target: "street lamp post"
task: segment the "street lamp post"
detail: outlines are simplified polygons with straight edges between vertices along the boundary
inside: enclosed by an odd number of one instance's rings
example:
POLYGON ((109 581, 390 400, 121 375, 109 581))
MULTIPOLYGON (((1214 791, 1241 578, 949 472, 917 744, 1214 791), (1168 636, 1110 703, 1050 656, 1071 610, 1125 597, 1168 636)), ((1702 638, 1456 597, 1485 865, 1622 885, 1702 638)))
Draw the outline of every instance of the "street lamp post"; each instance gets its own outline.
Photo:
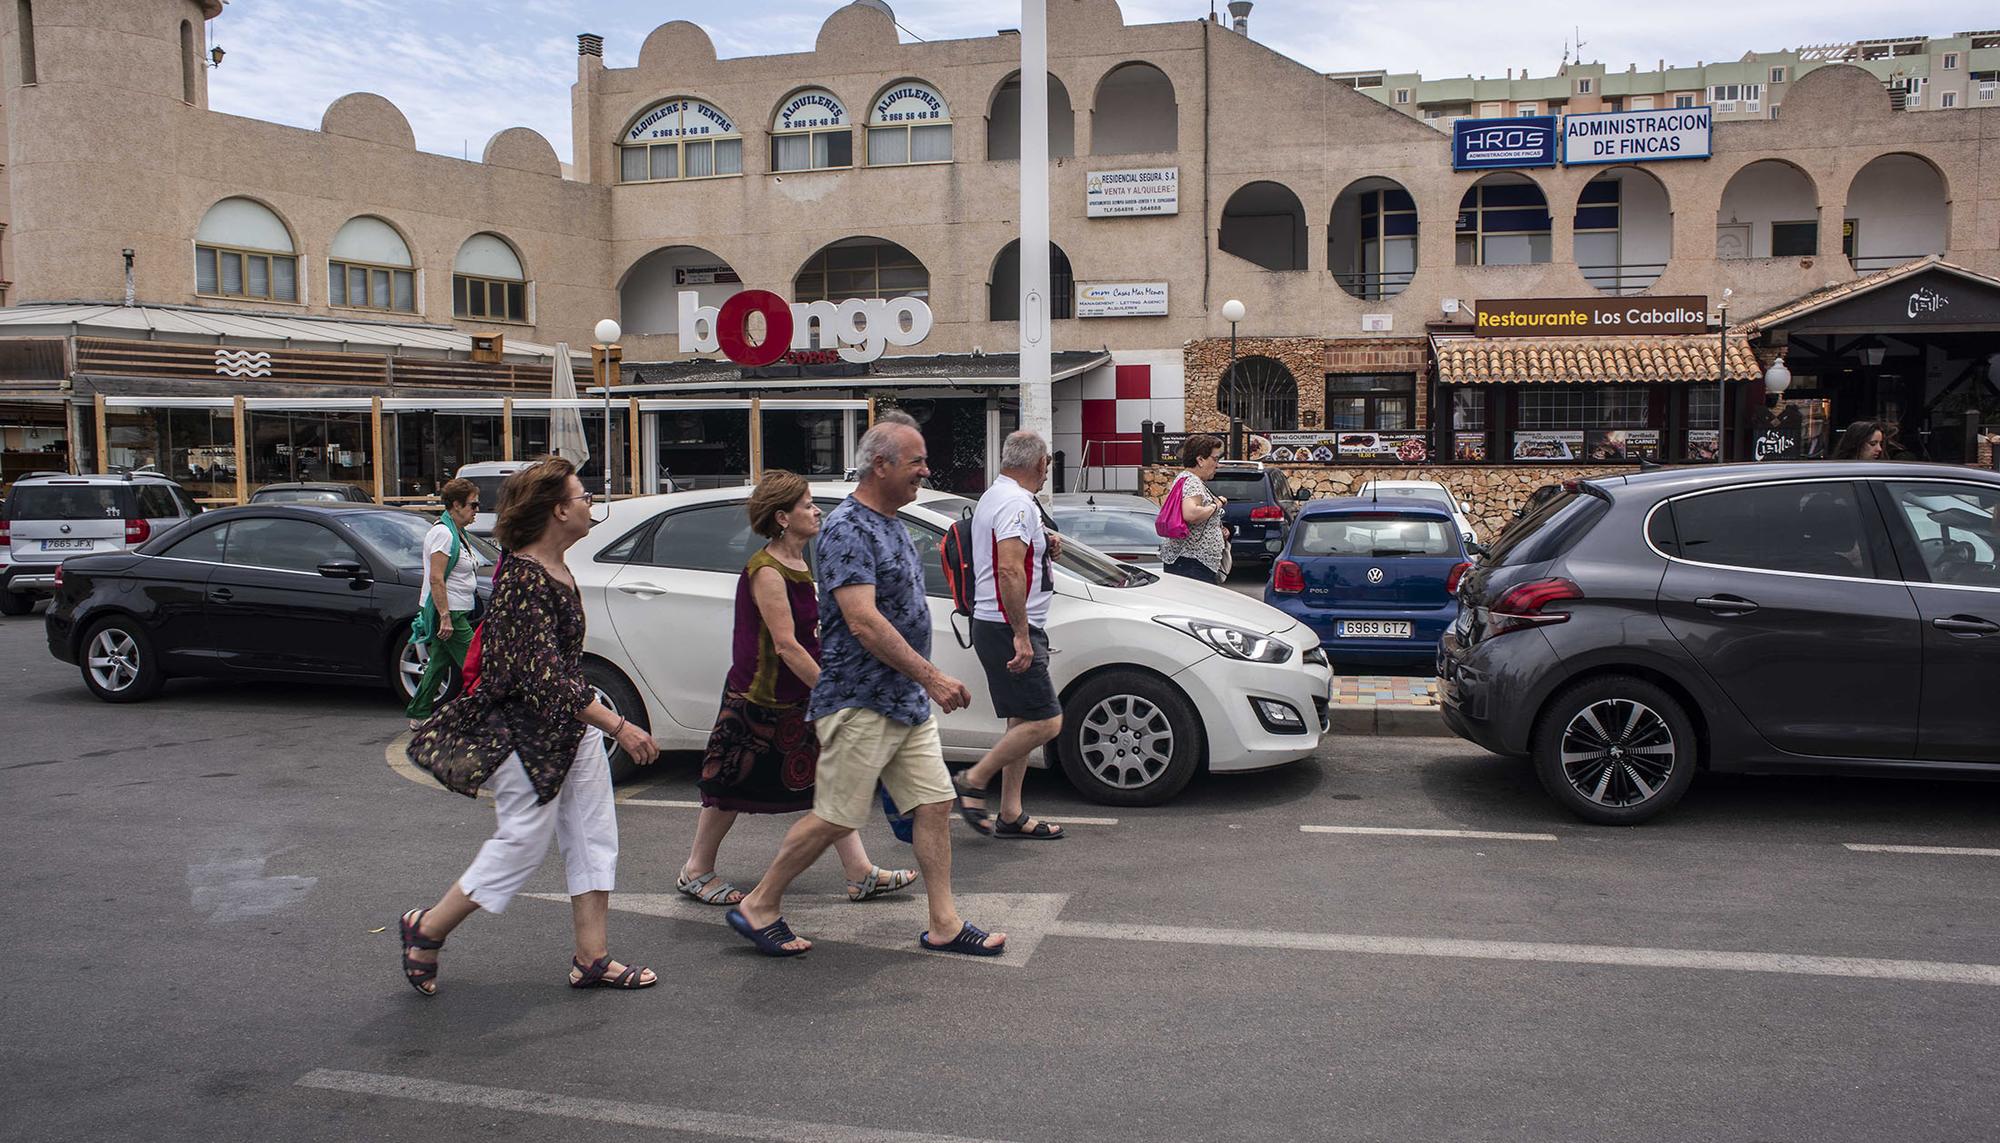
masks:
POLYGON ((611 445, 611 386, 616 383, 621 349, 618 343, 623 331, 617 321, 608 318, 598 322, 593 330, 598 343, 593 348, 593 366, 594 380, 604 394, 604 427, 603 442, 604 484, 605 499, 608 506, 613 494, 612 471, 613 451, 611 445))
MULTIPOLYGON (((1231 325, 1230 355, 1228 369, 1225 375, 1225 383, 1232 395, 1231 405, 1235 404, 1233 388, 1237 357, 1237 325, 1246 317, 1246 306, 1239 300, 1233 298, 1226 301, 1221 308, 1221 315, 1231 325)), ((1230 413, 1231 448, 1238 456, 1244 451, 1239 436, 1240 419, 1233 407, 1230 413)))
POLYGON ((1719 393, 1718 416, 1718 437, 1716 453, 1716 463, 1726 463, 1727 435, 1728 367, 1727 360, 1727 323, 1729 300, 1733 293, 1733 289, 1725 287, 1718 305, 1720 331, 1718 347, 1718 381, 1719 393))

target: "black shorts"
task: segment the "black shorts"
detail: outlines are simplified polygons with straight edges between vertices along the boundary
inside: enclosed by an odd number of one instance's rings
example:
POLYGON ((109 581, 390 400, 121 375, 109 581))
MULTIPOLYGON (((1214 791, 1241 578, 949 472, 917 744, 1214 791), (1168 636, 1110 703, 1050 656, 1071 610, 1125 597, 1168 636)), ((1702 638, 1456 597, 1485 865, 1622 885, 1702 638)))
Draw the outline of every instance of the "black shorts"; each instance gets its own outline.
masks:
POLYGON ((1054 689, 1049 664, 1049 646, 1045 629, 1030 627, 1030 637, 1035 656, 1028 670, 1016 674, 1007 669, 1014 655, 1013 629, 1009 624, 974 619, 971 625, 973 646, 985 672, 995 712, 999 718, 1039 721, 1059 717, 1063 711, 1054 689))

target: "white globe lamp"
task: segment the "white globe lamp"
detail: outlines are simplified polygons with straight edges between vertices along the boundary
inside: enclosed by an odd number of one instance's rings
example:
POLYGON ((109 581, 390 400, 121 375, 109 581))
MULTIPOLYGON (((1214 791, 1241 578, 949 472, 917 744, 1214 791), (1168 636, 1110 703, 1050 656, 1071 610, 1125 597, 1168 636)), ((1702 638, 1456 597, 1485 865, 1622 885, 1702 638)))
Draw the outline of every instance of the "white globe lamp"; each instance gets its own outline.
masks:
POLYGON ((1246 317, 1246 308, 1240 300, 1232 299, 1226 300, 1221 309, 1223 319, 1233 324, 1241 322, 1246 317))
POLYGON ((622 330, 618 322, 608 318, 598 322, 594 328, 594 332, 596 339, 599 344, 609 345, 617 343, 622 334, 622 330))

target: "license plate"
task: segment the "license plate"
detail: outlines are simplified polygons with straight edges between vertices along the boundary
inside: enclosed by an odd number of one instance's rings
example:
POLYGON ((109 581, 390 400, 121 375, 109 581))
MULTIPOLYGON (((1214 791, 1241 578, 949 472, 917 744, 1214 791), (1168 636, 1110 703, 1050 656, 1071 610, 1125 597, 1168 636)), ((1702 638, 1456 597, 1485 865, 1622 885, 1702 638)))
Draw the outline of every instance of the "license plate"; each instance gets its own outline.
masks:
POLYGON ((41 551, 67 551, 90 550, 94 545, 94 541, 86 539, 41 540, 41 551))
POLYGON ((1353 620, 1338 622, 1338 636, 1344 638, 1411 638, 1413 623, 1406 621, 1353 620))

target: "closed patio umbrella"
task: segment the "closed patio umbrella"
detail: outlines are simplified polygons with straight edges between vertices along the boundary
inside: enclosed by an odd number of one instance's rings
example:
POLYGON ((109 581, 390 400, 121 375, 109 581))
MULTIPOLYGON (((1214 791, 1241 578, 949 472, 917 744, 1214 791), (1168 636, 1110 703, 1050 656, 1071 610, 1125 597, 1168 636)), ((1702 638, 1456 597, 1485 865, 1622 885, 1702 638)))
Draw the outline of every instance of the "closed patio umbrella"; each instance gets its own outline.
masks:
MULTIPOLYGON (((591 456, 586 441, 581 410, 571 407, 551 410, 550 445, 553 453, 571 461, 580 470, 591 456)), ((555 348, 552 383, 552 396, 559 400, 574 401, 578 395, 568 343, 558 342, 555 348)))

